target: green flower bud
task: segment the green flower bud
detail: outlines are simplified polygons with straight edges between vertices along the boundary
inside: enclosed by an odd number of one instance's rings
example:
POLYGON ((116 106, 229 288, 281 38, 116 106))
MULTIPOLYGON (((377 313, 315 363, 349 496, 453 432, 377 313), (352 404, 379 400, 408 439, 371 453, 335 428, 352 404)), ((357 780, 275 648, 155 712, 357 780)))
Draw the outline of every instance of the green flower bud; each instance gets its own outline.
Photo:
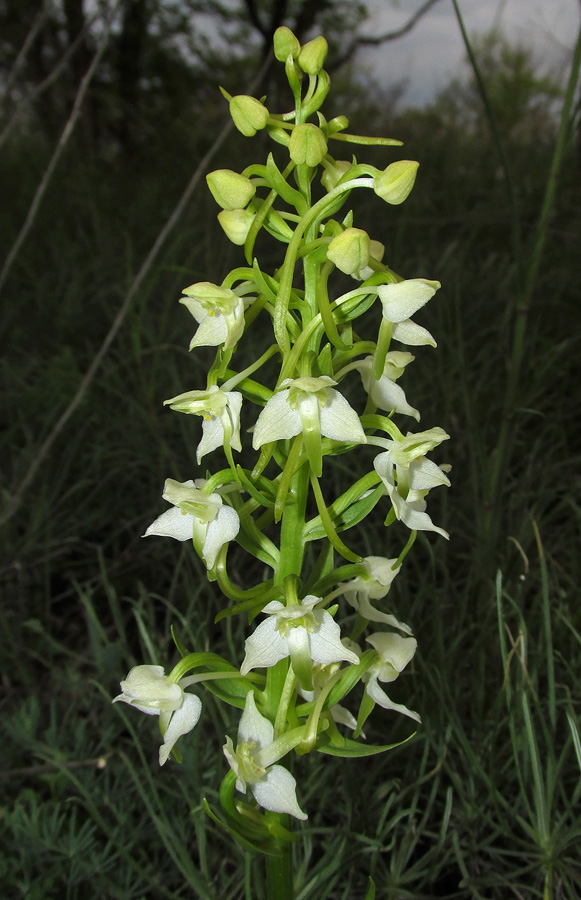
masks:
POLYGON ((323 36, 319 36, 306 44, 301 48, 298 60, 299 65, 303 71, 310 75, 317 75, 323 67, 328 51, 328 46, 327 42, 323 36))
POLYGON ((321 177, 321 182, 324 188, 329 192, 334 189, 340 180, 352 166, 351 162, 343 160, 338 160, 329 165, 325 164, 325 170, 321 177))
POLYGON ((207 184, 215 200, 222 209, 229 210, 240 209, 246 206, 255 194, 256 189, 250 179, 229 169, 220 169, 209 173, 206 177, 207 184))
POLYGON ((261 102, 254 98, 247 95, 236 95, 230 101, 230 112, 236 128, 245 136, 254 136, 257 130, 262 130, 266 125, 269 118, 269 113, 267 109, 261 102))
POLYGON ((299 41, 290 29, 285 26, 278 27, 274 34, 274 52, 276 59, 285 63, 289 55, 296 59, 302 49, 299 41))
POLYGON ((344 273, 350 275, 360 272, 368 265, 370 253, 370 239, 368 234, 363 230, 351 227, 346 229, 331 241, 327 250, 327 258, 337 266, 344 273))
POLYGON ((327 151, 327 144, 322 131, 315 124, 305 123, 295 126, 290 137, 289 148, 290 157, 297 165, 306 164, 311 167, 315 167, 321 162, 327 151))
POLYGON ((419 163, 415 161, 401 160, 391 164, 374 179, 374 190, 377 195, 387 202, 393 205, 399 205, 405 200, 413 188, 419 163))
POLYGON ((240 246, 244 244, 256 213, 243 209, 235 209, 233 210, 223 210, 217 217, 220 224, 229 239, 235 244, 240 246))

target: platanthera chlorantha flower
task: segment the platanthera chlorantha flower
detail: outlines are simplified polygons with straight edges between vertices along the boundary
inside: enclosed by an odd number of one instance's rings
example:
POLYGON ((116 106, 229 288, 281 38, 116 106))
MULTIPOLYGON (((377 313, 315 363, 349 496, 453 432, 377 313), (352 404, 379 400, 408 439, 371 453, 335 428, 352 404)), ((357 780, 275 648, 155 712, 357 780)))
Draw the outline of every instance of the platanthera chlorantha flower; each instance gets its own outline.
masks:
POLYGON ((207 184, 214 198, 220 207, 225 210, 236 210, 245 208, 255 194, 256 188, 252 181, 247 177, 228 169, 220 169, 209 173, 206 177, 207 184))
POLYGON ((374 190, 376 194, 391 205, 399 205, 407 198, 414 185, 419 165, 418 161, 402 160, 389 164, 385 170, 377 175, 374 180, 374 190))
POLYGON ((203 417, 202 427, 203 435, 197 449, 196 457, 199 465, 204 455, 221 446, 225 443, 237 451, 241 451, 240 430, 240 414, 242 402, 242 394, 235 391, 223 391, 216 385, 212 385, 205 391, 189 391, 165 401, 163 405, 168 405, 173 409, 188 414, 199 415, 203 417))
POLYGON ((373 403, 379 408, 389 412, 394 411, 401 414, 411 416, 419 421, 420 413, 407 402, 405 392, 396 382, 402 375, 406 366, 414 360, 414 356, 410 352, 396 351, 389 351, 386 356, 383 375, 377 380, 373 374, 373 356, 368 356, 353 366, 360 372, 363 384, 373 403))
POLYGON ((393 323, 392 337, 402 343, 414 346, 429 344, 435 347, 436 343, 432 335, 424 328, 413 322, 410 317, 427 303, 441 286, 438 281, 431 281, 424 279, 410 279, 396 283, 392 283, 380 286, 377 291, 383 307, 383 317, 389 322, 393 323))
POLYGON ((324 135, 320 128, 313 124, 309 123, 303 123, 295 126, 291 134, 289 144, 289 153, 291 158, 297 165, 305 164, 311 167, 319 166, 327 151, 327 143, 324 135))
POLYGON ((273 747, 274 731, 272 723, 257 710, 253 691, 249 691, 246 697, 245 707, 239 725, 237 745, 235 750, 232 741, 228 736, 223 750, 229 764, 236 775, 236 788, 244 794, 249 787, 259 805, 272 812, 289 814, 303 821, 309 817, 300 809, 296 796, 296 780, 283 766, 273 764, 289 751, 285 748, 279 756, 273 747))
POLYGON ((162 667, 155 665, 138 665, 131 669, 126 679, 120 683, 121 692, 112 702, 123 702, 149 715, 159 716, 163 742, 159 750, 159 765, 164 765, 177 740, 183 735, 189 733, 195 726, 200 718, 202 703, 196 695, 185 693, 179 681, 173 681, 170 676, 166 676, 162 667))
POLYGON ((232 97, 223 92, 230 102, 229 105, 230 112, 235 126, 244 136, 251 137, 255 135, 257 131, 265 128, 269 118, 269 111, 260 101, 255 98, 248 95, 239 95, 232 97))
POLYGON ((386 709, 399 712, 419 722, 421 721, 419 714, 409 709, 405 705, 392 702, 377 682, 388 683, 394 681, 413 657, 417 648, 417 641, 412 637, 404 638, 394 633, 375 633, 365 639, 378 652, 379 658, 367 671, 363 677, 366 692, 374 702, 386 709))
POLYGON ((205 563, 208 569, 212 569, 222 547, 237 536, 240 526, 238 514, 234 509, 224 504, 221 496, 217 493, 207 494, 202 490, 206 479, 189 480, 183 483, 167 478, 162 497, 172 503, 174 508, 168 510, 158 517, 147 529, 144 536, 168 536, 180 541, 184 541, 192 539, 196 550, 205 563))
POLYGON ((390 449, 374 458, 374 467, 383 482, 391 501, 396 517, 411 529, 435 531, 448 539, 448 533, 433 524, 425 509, 425 496, 429 490, 440 485, 450 486, 450 482, 441 467, 426 458, 427 453, 450 436, 441 428, 437 427, 427 431, 408 435, 397 440, 387 440, 390 449))
POLYGON ((400 567, 393 568, 398 560, 371 556, 364 559, 362 564, 366 571, 367 575, 357 577, 340 585, 327 597, 327 601, 340 594, 344 595, 350 605, 364 618, 373 622, 380 622, 400 630, 407 634, 412 634, 411 629, 391 614, 382 612, 374 607, 370 601, 384 598, 388 593, 395 576, 400 572, 400 567))
POLYGON ((350 443, 366 443, 367 439, 357 414, 341 394, 330 386, 337 383, 328 376, 314 377, 306 376, 292 380, 287 378, 282 382, 281 389, 275 392, 259 415, 254 431, 253 448, 258 449, 265 443, 294 437, 302 431, 308 455, 315 474, 320 475, 321 435, 339 441, 350 443))
POLYGON ((219 213, 217 218, 226 235, 235 245, 240 246, 244 245, 249 232, 255 217, 255 213, 251 210, 247 209, 226 209, 219 213))
POLYGON ((341 271, 349 275, 357 275, 361 270, 365 270, 368 266, 370 254, 370 239, 368 233, 361 229, 349 227, 332 239, 327 249, 327 258, 341 271))
POLYGON ((242 675, 246 675, 251 669, 269 667, 290 656, 291 665, 304 690, 312 690, 312 663, 323 665, 344 661, 358 664, 357 654, 342 645, 339 626, 327 611, 313 609, 322 599, 309 594, 301 602, 285 606, 281 601, 270 601, 263 610, 268 616, 245 642, 245 657, 240 670, 242 675))
POLYGON ((234 291, 208 282, 194 283, 183 291, 186 296, 179 301, 189 310, 199 326, 190 343, 189 349, 200 346, 218 346, 223 344, 225 349, 232 349, 241 337, 244 329, 244 302, 234 291))

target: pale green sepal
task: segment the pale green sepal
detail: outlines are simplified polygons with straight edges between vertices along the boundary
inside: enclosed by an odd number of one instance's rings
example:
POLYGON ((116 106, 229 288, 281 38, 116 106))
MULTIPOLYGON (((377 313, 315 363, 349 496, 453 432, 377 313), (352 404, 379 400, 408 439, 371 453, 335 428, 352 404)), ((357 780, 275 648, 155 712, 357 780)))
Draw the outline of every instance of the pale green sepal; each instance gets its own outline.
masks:
POLYGON ((328 45, 326 39, 321 35, 302 46, 298 56, 298 61, 299 65, 304 72, 310 75, 318 75, 324 65, 328 51, 328 45))
POLYGON ((276 29, 273 37, 274 53, 277 60, 284 63, 290 54, 293 58, 297 58, 301 50, 301 46, 299 41, 291 30, 285 26, 281 26, 276 29))
POLYGON ((255 186, 249 178, 230 169, 220 169, 209 173, 206 177, 207 184, 216 202, 225 210, 244 209, 257 192, 255 186))
POLYGON ((254 136, 258 130, 265 128, 269 118, 269 111, 261 102, 253 97, 246 95, 238 95, 230 98, 230 112, 236 128, 245 136, 254 136))
POLYGON ((319 165, 327 152, 327 144, 325 138, 321 129, 310 123, 303 123, 298 125, 294 128, 289 141, 289 154, 294 163, 301 165, 305 164, 310 167, 315 167, 319 165))
POLYGON ((417 161, 401 160, 391 164, 374 179, 374 191, 382 199, 392 205, 399 205, 407 198, 414 185, 419 165, 417 161))
POLYGON ((243 246, 246 240, 254 221, 255 214, 252 210, 246 209, 224 209, 217 216, 219 222, 227 237, 237 246, 243 246))
POLYGON ((377 292, 382 303, 384 318, 393 323, 403 322, 408 319, 432 298, 441 285, 438 281, 432 281, 425 279, 410 279, 394 283, 379 286, 377 292))

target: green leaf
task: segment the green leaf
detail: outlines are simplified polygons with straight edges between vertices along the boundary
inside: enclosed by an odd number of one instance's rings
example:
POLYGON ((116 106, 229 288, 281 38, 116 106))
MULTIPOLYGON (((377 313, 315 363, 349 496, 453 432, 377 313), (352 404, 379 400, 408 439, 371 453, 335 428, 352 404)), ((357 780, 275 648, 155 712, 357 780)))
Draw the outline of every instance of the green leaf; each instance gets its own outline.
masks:
POLYGON ((185 657, 189 652, 185 646, 177 636, 176 632, 175 632, 173 624, 170 627, 172 638, 178 651, 182 657, 185 657))
MULTIPOLYGON (((331 505, 328 509, 332 522, 336 531, 346 530, 356 525, 366 517, 380 500, 384 493, 383 485, 379 485, 370 495, 354 503, 337 515, 336 504, 331 505)), ((321 516, 317 516, 305 524, 304 541, 320 540, 326 536, 326 530, 321 520, 321 516)))
POLYGON ((417 732, 413 732, 410 736, 399 742, 388 745, 369 745, 363 744, 349 738, 343 738, 345 745, 340 747, 331 744, 326 734, 321 737, 316 749, 320 752, 337 757, 354 758, 376 755, 400 746, 406 743, 414 737, 417 732))
POLYGON ((375 884, 371 876, 369 878, 370 884, 369 888, 364 900, 375 900, 375 884))

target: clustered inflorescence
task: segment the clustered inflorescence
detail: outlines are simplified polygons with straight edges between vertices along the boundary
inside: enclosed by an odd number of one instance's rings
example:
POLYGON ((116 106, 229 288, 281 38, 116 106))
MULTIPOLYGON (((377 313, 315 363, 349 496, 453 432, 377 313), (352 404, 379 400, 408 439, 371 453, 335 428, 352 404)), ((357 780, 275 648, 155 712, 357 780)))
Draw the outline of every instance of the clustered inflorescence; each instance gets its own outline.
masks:
POLYGON ((220 285, 202 281, 185 289, 182 301, 198 325, 189 347, 217 347, 204 389, 189 390, 165 402, 173 409, 203 419, 197 462, 217 449, 224 452, 227 467, 183 483, 168 478, 162 495, 171 505, 145 532, 190 541, 224 596, 232 602, 217 618, 242 613, 261 620, 246 640, 240 667, 211 652, 190 653, 175 639, 182 658, 168 676, 160 665, 134 666, 116 698, 158 718, 163 738, 158 760, 162 766, 172 752, 180 760, 176 741, 195 727, 203 709, 198 695, 186 689, 202 683, 225 701, 243 710, 236 743, 228 736, 223 751, 230 768, 220 792, 227 826, 249 845, 262 848, 273 826, 255 807, 306 819, 297 799, 295 778, 279 761, 293 750, 299 755, 315 750, 334 755, 365 755, 389 748, 367 744, 361 729, 376 704, 419 721, 419 714, 391 700, 381 685, 395 680, 414 655, 417 645, 409 627, 376 602, 386 598, 419 529, 446 535, 425 512, 429 490, 449 483, 446 471, 426 456, 449 436, 439 427, 413 433, 400 431, 399 417, 421 418, 398 383, 415 356, 399 346, 437 345, 430 333, 411 318, 435 295, 440 283, 420 278, 402 279, 383 261, 385 247, 353 224, 353 212, 335 218, 355 188, 368 188, 390 205, 402 204, 414 185, 418 163, 404 159, 383 169, 331 156, 328 144, 399 145, 397 140, 349 135, 344 115, 328 120, 318 111, 331 85, 324 66, 328 46, 321 36, 302 46, 290 30, 282 27, 274 34, 275 57, 283 63, 296 105, 291 112, 273 115, 260 99, 224 92, 236 128, 248 137, 264 129, 291 157, 282 170, 270 153, 265 165, 250 165, 241 173, 222 168, 207 175, 208 186, 221 210, 217 218, 229 239, 243 248, 247 264, 231 271, 220 285), (358 525, 380 504, 386 505, 386 527, 399 520, 411 531, 400 553, 362 558, 345 544, 339 534, 358 525), (370 454, 371 470, 328 504, 325 498, 333 456, 370 454), (251 587, 236 587, 228 575, 227 554, 232 541, 260 562, 267 577, 251 587), (239 347, 249 348, 254 321, 271 324, 274 335, 259 357, 239 372, 233 360, 239 347), (262 230, 287 247, 281 266, 272 275, 262 270, 253 248, 262 230), (381 314, 376 341, 361 338, 356 321, 379 306, 381 314), (365 396, 361 413, 345 398, 341 387, 358 372, 365 396), (234 455, 242 451, 241 420, 251 432, 255 463, 251 470, 238 464, 234 455), (350 637, 343 636, 337 620, 340 596, 356 614, 350 637), (354 288, 334 298, 328 284, 337 271, 355 279, 354 288), (362 683, 357 714, 340 704, 362 683), (358 643, 369 623, 383 628, 365 637, 366 649, 358 643), (233 800, 234 789, 254 795, 246 804, 233 800), (269 384, 266 375, 279 368, 269 384), (337 726, 352 730, 349 738, 337 726))

